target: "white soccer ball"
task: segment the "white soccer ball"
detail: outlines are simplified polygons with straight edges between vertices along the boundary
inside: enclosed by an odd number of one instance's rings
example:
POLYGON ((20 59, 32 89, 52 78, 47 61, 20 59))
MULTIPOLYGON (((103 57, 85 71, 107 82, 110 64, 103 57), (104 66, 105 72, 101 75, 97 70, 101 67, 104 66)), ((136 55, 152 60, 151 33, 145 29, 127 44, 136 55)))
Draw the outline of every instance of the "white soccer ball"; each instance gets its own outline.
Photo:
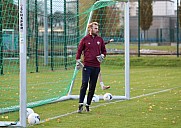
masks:
POLYGON ((110 93, 105 93, 103 97, 103 98, 105 101, 109 101, 113 99, 112 94, 110 93))
POLYGON ((27 110, 27 119, 28 117, 31 113, 34 113, 33 109, 29 108, 25 109, 27 110))
POLYGON ((28 117, 28 123, 32 125, 35 124, 39 124, 40 122, 40 116, 36 113, 31 113, 28 117))
POLYGON ((95 94, 94 95, 92 99, 92 102, 99 102, 99 96, 95 94))

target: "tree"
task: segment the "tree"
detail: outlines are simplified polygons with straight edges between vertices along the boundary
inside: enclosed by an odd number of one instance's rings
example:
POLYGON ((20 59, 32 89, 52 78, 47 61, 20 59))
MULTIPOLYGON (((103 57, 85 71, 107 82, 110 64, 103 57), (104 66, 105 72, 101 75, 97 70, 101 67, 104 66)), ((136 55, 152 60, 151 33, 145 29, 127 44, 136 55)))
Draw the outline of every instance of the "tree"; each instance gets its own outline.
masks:
MULTIPOLYGON (((64 13, 61 12, 61 11, 57 11, 52 14, 53 16, 53 23, 52 24, 54 24, 56 28, 58 26, 55 25, 58 25, 59 27, 63 27, 64 26, 60 26, 62 25, 60 24, 64 22, 64 13)), ((76 24, 76 14, 73 12, 70 11, 66 12, 66 23, 67 25, 72 24, 76 24)), ((49 13, 48 18, 48 26, 50 26, 51 25, 51 16, 49 13)))
POLYGON ((102 35, 100 36, 112 36, 117 34, 118 37, 120 33, 119 33, 121 25, 120 27, 120 14, 121 12, 114 6, 108 6, 110 7, 105 7, 95 10, 92 17, 92 21, 97 21, 100 25, 100 31, 102 35))
MULTIPOLYGON (((93 10, 93 14, 91 20, 91 22, 94 21, 98 22, 100 27, 100 31, 103 37, 104 36, 109 36, 117 34, 118 31, 120 31, 120 22, 119 18, 116 18, 116 21, 115 18, 116 17, 120 17, 120 10, 117 9, 116 6, 108 6, 104 7, 104 4, 100 4, 102 3, 96 5, 96 8, 91 8, 96 1, 100 1, 99 0, 95 0, 89 1, 89 3, 88 5, 86 0, 80 0, 80 5, 81 5, 85 8, 80 8, 80 14, 82 13, 81 17, 80 18, 80 24, 86 24, 81 22, 83 22, 88 19, 91 9, 93 10), (110 24, 113 23, 115 24, 110 24)), ((84 26, 81 26, 81 30, 83 27, 84 26)))
MULTIPOLYGON (((90 9, 90 8, 94 3, 95 2, 97 1, 95 0, 90 0, 92 1, 88 0, 90 1, 84 0, 79 0, 79 6, 80 4, 79 9, 79 25, 80 23, 79 29, 81 30, 85 30, 87 26, 86 27, 84 22, 88 19, 89 14, 88 16, 88 13, 91 13, 87 10, 89 9, 90 9)), ((82 33, 85 33, 85 31, 80 31, 82 35, 82 33)))
POLYGON ((56 12, 52 14, 53 19, 53 23, 51 23, 51 14, 48 15, 48 25, 50 28, 51 24, 59 24, 59 27, 62 21, 63 23, 64 19, 64 14, 60 11, 56 11, 56 12))
POLYGON ((6 1, 8 0, 2 0, 3 5, 2 6, 2 28, 5 29, 13 29, 18 30, 18 24, 17 26, 18 22, 18 6, 12 3, 14 2, 12 0, 6 1))
POLYGON ((140 0, 140 26, 141 28, 144 32, 144 39, 145 37, 145 31, 148 30, 149 30, 149 29, 152 24, 153 19, 152 14, 153 14, 152 5, 152 0, 140 0))
MULTIPOLYGON (((29 26, 31 29, 33 33, 35 29, 34 27, 36 26, 34 26, 35 18, 35 13, 37 13, 39 19, 44 19, 43 18, 43 16, 42 15, 44 11, 44 5, 43 7, 44 3, 43 1, 39 1, 37 0, 37 5, 36 9, 37 7, 37 12, 35 12, 36 8, 35 10, 35 0, 28 0, 27 3, 28 4, 29 4, 28 10, 29 14, 28 19, 29 17, 29 25, 31 26, 29 26)), ((43 20, 40 20, 39 23, 39 24, 43 25, 43 20)))

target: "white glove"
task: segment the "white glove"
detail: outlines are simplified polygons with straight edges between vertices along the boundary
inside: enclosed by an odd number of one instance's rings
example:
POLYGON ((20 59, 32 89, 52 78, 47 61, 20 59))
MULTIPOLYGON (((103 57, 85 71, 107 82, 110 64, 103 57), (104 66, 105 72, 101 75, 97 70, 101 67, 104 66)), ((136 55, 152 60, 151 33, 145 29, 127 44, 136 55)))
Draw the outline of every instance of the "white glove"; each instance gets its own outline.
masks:
POLYGON ((114 41, 114 39, 110 39, 109 41, 105 42, 105 44, 109 44, 109 43, 114 41))
POLYGON ((114 40, 115 39, 110 39, 109 42, 113 42, 114 40))
POLYGON ((84 67, 83 62, 82 64, 81 59, 77 59, 79 60, 76 60, 76 66, 77 70, 79 70, 84 67))
POLYGON ((100 54, 102 55, 97 56, 97 60, 101 63, 103 62, 104 58, 104 54, 100 54))

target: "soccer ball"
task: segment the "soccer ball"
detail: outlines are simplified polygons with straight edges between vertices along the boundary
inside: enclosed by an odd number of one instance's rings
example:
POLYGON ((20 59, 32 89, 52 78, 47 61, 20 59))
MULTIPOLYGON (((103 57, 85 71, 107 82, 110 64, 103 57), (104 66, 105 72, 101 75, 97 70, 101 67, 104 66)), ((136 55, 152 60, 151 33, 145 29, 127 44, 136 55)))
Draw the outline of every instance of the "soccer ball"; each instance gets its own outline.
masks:
POLYGON ((99 96, 94 94, 93 99, 92 97, 92 102, 99 102, 99 96))
POLYGON ((27 110, 27 119, 28 117, 31 113, 34 113, 33 109, 29 108, 25 109, 27 110))
POLYGON ((110 93, 105 93, 103 97, 103 98, 105 101, 109 101, 113 99, 112 94, 110 93))
POLYGON ((28 117, 28 123, 32 125, 35 124, 39 124, 40 122, 40 116, 36 113, 31 113, 28 117))

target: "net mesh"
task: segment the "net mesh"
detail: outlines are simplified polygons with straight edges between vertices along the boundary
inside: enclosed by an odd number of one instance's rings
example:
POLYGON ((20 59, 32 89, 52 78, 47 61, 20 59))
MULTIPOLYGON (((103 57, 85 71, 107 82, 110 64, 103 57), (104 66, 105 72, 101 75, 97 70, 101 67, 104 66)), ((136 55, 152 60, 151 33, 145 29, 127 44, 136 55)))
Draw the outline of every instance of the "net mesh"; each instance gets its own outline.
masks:
MULTIPOLYGON (((93 12, 93 14, 90 21, 97 21, 100 25, 100 34, 106 42, 111 39, 115 41, 106 46, 108 53, 107 57, 101 67, 103 77, 105 82, 111 86, 114 85, 116 89, 120 84, 124 85, 124 58, 123 56, 124 52, 123 41, 124 21, 123 23, 124 15, 124 3, 115 1, 106 1, 78 0, 80 1, 72 0, 66 1, 66 3, 62 0, 53 0, 53 2, 48 1, 47 6, 47 16, 45 15, 44 4, 44 0, 28 0, 27 3, 27 107, 34 107, 49 103, 58 99, 67 94, 69 90, 75 65, 75 57, 78 44, 80 40, 86 33, 86 28, 89 21, 91 12, 93 12), (45 20, 47 18, 47 28, 44 28, 45 20), (116 80, 113 76, 120 75, 120 78, 116 80), (46 38, 43 36, 47 30, 46 38), (45 45, 46 39, 48 39, 45 45)), ((9 1, 4 0, 0 2, 0 28, 0 79, 0 91, 1 89, 0 98, 0 106, 1 120, 8 120, 17 119, 18 113, 7 115, 8 113, 19 109, 19 46, 18 23, 18 1, 13 0, 9 1)), ((78 94, 81 81, 80 72, 79 72, 76 78, 75 84, 72 93, 74 94, 78 94)), ((123 89, 113 93, 116 95, 124 94, 124 87, 122 86, 123 89)), ((97 93, 104 93, 99 88, 97 93)))

